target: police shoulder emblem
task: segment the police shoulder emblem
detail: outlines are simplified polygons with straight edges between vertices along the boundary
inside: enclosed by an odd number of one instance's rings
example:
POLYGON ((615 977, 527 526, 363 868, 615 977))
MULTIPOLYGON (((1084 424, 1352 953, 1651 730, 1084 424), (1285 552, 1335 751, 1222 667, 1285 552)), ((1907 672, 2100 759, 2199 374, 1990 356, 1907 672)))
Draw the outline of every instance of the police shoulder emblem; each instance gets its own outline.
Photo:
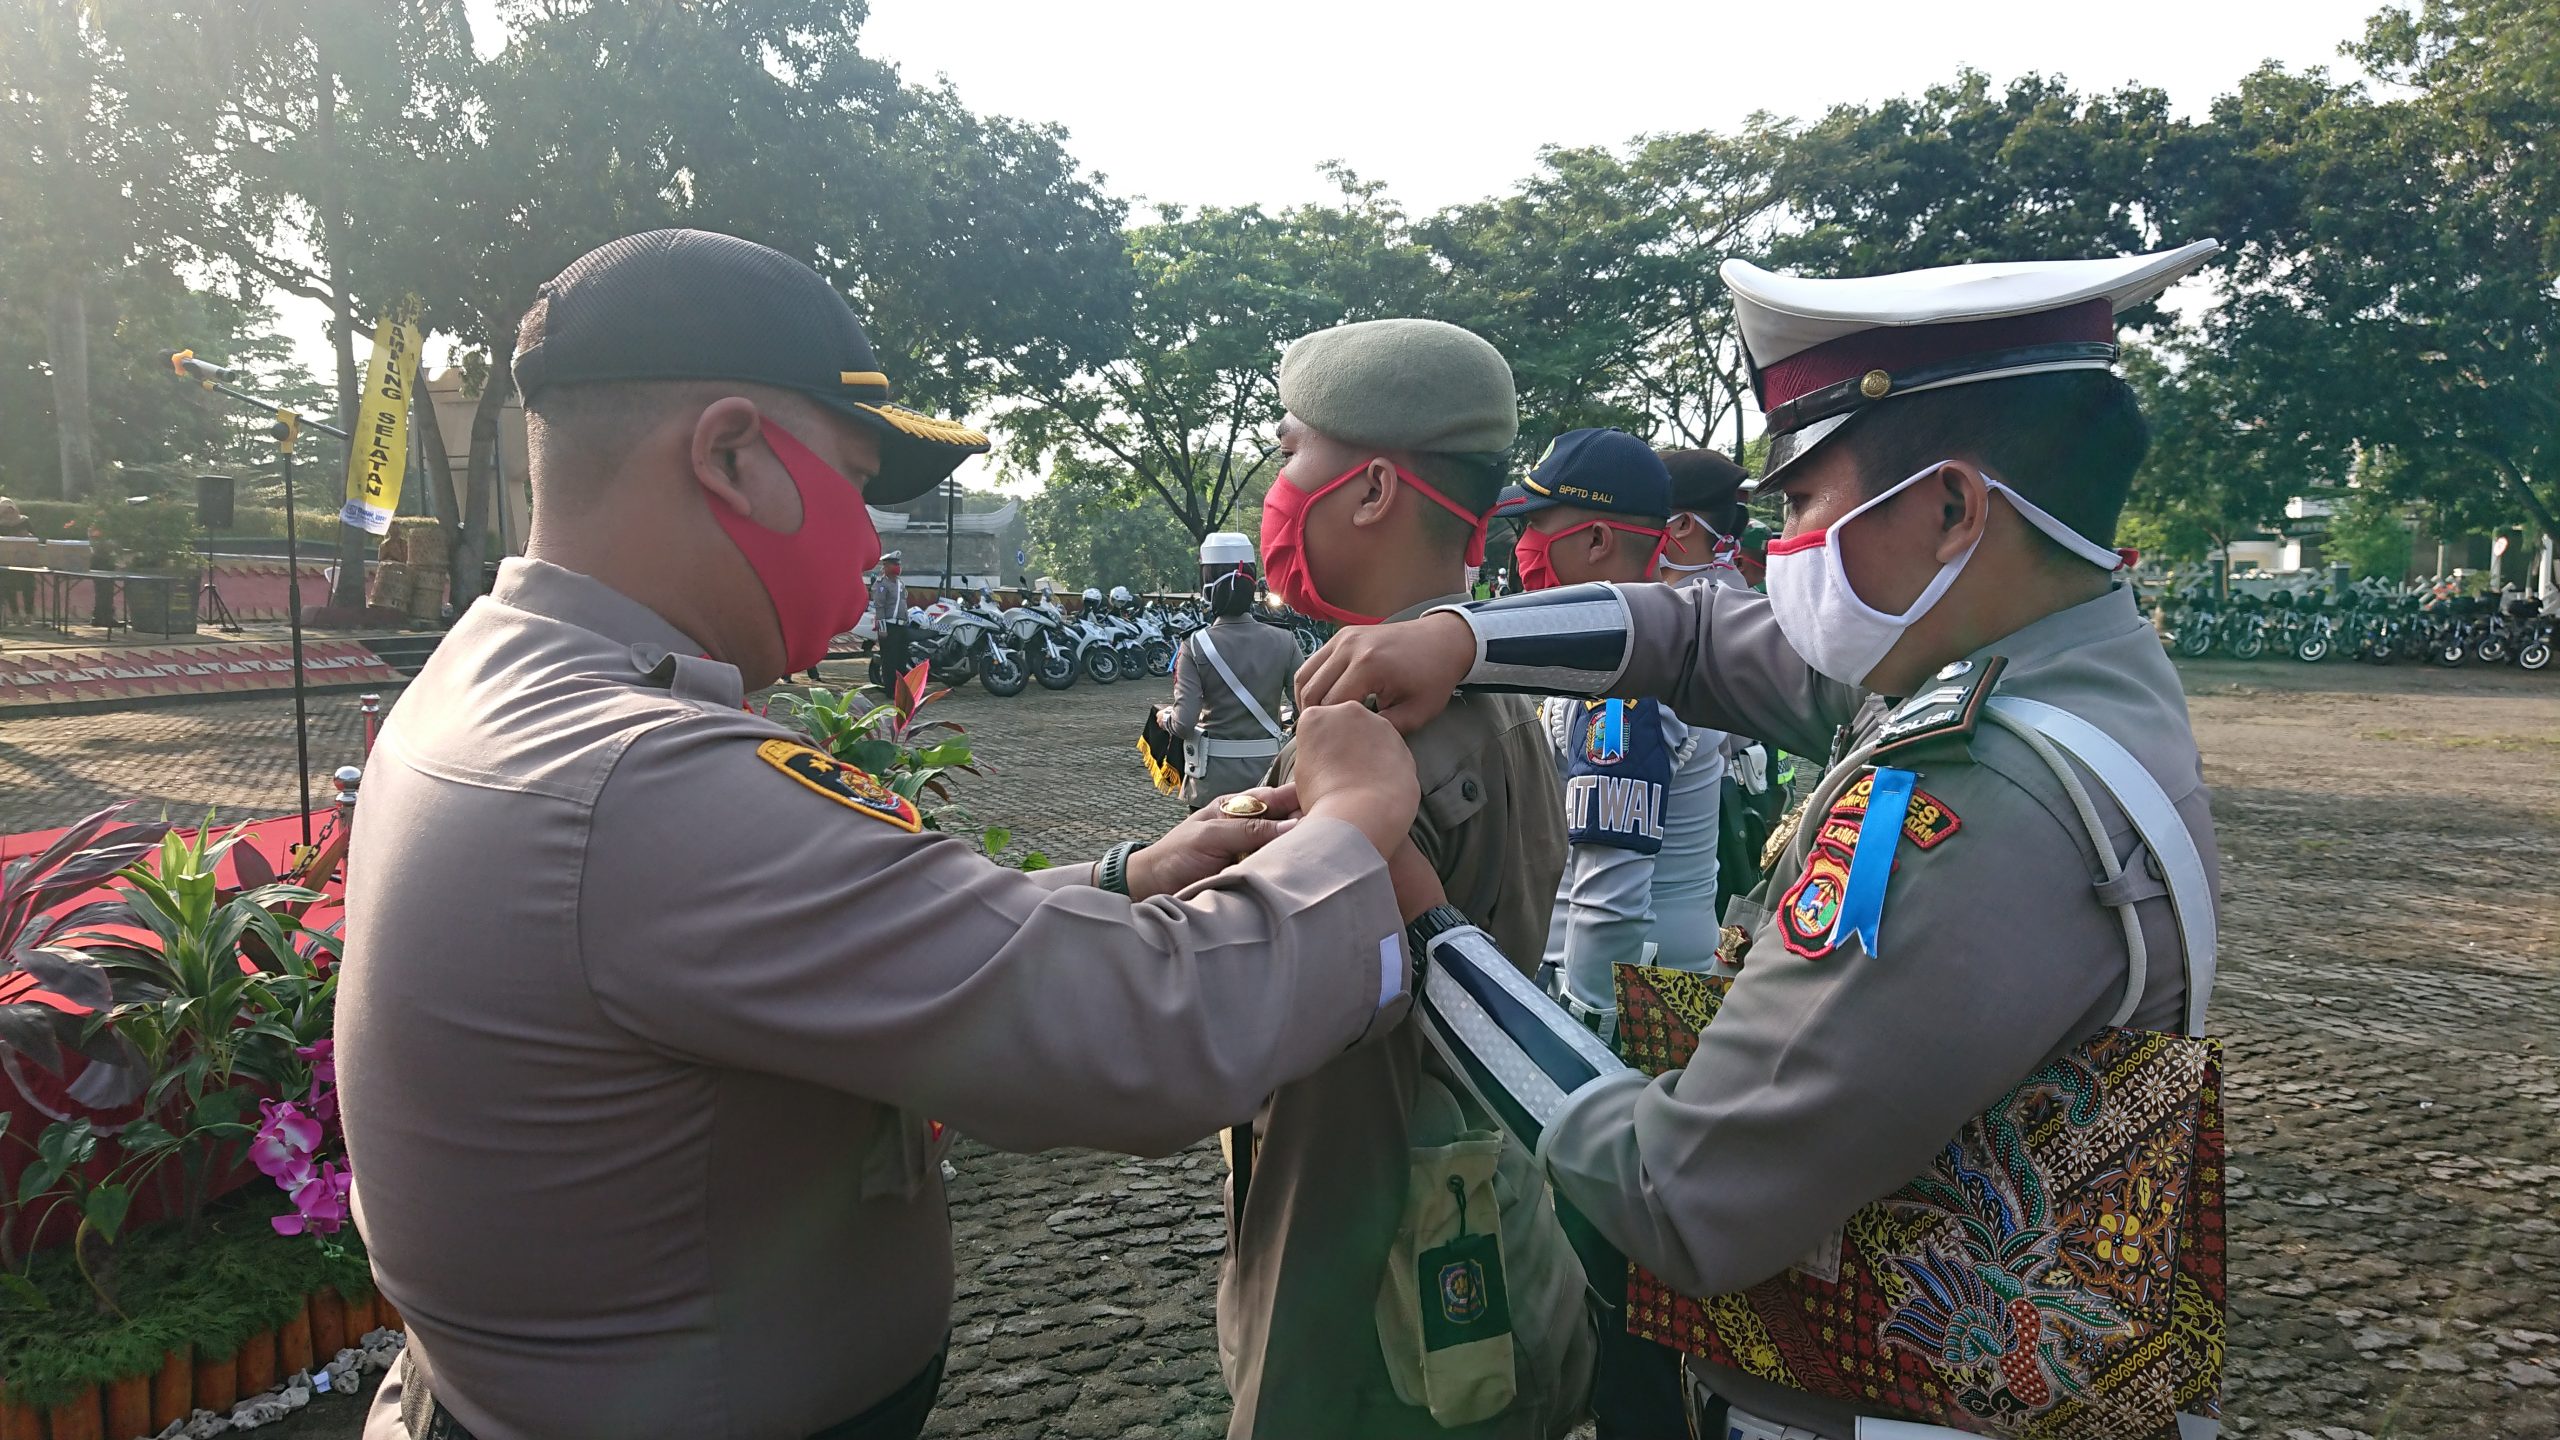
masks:
POLYGON ((1585 702, 1582 730, 1582 749, 1585 759, 1596 765, 1613 765, 1625 758, 1627 747, 1625 702, 1616 699, 1585 702))
MULTIPOLYGON (((1853 866, 1878 777, 1872 773, 1862 776, 1843 791, 1824 818, 1807 853, 1804 869, 1779 902, 1777 920, 1787 950, 1802 957, 1820 959, 1832 953, 1846 933, 1840 923, 1853 866)), ((1901 812, 1897 838, 1923 851, 1932 850, 1962 829, 1961 819, 1950 807, 1924 790, 1909 786, 1895 802, 1901 812)), ((1878 857, 1887 868, 1877 872, 1872 883, 1879 886, 1890 871, 1889 850, 1878 857)))
POLYGON ((921 830, 921 818, 916 806, 865 771, 839 761, 811 747, 786 740, 774 739, 759 743, 756 756, 813 791, 857 811, 913 834, 921 830))

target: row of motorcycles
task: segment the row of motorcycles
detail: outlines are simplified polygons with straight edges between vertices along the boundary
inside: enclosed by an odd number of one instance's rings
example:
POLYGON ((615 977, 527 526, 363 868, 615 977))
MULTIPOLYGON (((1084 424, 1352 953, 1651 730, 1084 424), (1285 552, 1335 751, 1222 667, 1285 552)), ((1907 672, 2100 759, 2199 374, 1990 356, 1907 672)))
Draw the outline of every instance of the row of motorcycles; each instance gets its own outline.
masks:
POLYGON ((2377 665, 2403 660, 2456 666, 2471 662, 2514 665, 2532 672, 2549 667, 2560 632, 2560 620, 2531 598, 2509 594, 2462 595, 2420 585, 2399 586, 2364 582, 2340 592, 2277 590, 2263 597, 2240 592, 2221 598, 2203 587, 2166 596, 2158 608, 2164 639, 2177 654, 2191 659, 2217 654, 2244 660, 2287 655, 2307 664, 2343 655, 2377 665))
MULTIPOLYGON (((1071 616, 1050 591, 1016 606, 999 605, 983 586, 966 605, 947 600, 910 609, 906 626, 910 659, 930 662, 934 683, 955 688, 974 679, 988 692, 1003 698, 1018 695, 1033 681, 1050 690, 1066 690, 1082 679, 1109 685, 1125 677, 1171 675, 1180 642, 1208 622, 1201 603, 1191 599, 1169 603, 1152 595, 1142 602, 1123 585, 1105 594, 1097 588, 1083 591, 1081 611, 1071 616)), ((870 617, 851 636, 867 649, 870 683, 885 686, 884 664, 870 617)), ((1311 653, 1323 638, 1312 623, 1290 612, 1265 617, 1296 632, 1303 653, 1311 653)))

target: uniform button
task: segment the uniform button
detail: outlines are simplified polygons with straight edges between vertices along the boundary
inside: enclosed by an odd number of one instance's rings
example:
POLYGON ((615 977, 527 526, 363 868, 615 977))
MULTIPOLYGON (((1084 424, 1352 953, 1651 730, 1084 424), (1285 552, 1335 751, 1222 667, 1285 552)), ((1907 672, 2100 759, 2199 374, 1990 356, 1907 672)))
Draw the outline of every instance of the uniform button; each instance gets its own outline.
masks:
POLYGON ((1480 799, 1480 789, 1478 784, 1473 778, 1462 781, 1460 792, 1464 800, 1471 802, 1480 799))

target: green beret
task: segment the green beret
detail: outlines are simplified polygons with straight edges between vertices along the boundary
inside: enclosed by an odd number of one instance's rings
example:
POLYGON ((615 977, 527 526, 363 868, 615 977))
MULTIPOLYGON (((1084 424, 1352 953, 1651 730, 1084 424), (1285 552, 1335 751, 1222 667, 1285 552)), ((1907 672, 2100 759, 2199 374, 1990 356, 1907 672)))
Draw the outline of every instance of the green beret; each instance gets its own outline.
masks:
POLYGON ((1337 440, 1394 450, 1491 455, 1509 450, 1518 432, 1518 409, 1512 370, 1490 342, 1461 327, 1429 319, 1398 318, 1347 324, 1300 338, 1284 352, 1277 385, 1284 408, 1302 423, 1337 440))

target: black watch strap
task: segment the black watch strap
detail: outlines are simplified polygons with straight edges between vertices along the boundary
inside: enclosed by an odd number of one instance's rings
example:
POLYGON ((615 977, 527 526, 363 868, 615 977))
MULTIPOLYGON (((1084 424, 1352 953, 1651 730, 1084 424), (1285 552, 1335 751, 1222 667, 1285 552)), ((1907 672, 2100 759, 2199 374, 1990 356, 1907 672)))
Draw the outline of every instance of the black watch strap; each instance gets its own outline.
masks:
POLYGON ((1409 977, 1409 987, 1418 997, 1428 967, 1431 943, 1440 936, 1472 926, 1473 922, 1457 908, 1445 902, 1426 911, 1408 924, 1406 930, 1411 971, 1409 977))

